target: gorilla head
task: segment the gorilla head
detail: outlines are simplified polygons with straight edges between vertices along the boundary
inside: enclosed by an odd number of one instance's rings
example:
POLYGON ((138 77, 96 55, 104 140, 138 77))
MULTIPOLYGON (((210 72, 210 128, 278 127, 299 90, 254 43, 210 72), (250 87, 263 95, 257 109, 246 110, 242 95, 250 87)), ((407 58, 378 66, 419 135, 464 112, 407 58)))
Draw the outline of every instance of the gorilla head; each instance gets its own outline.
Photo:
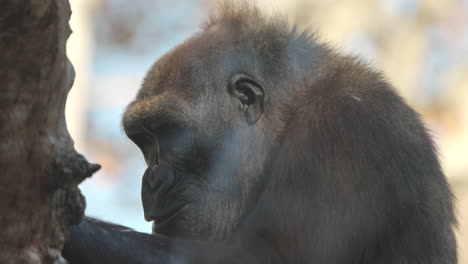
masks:
POLYGON ((128 108, 123 121, 126 133, 141 149, 149 166, 143 178, 142 196, 146 220, 156 220, 155 232, 171 236, 223 238, 243 220, 254 205, 265 184, 265 170, 285 127, 284 117, 291 97, 283 88, 292 85, 289 75, 293 74, 291 67, 292 44, 288 39, 288 31, 280 25, 268 25, 257 32, 254 24, 261 21, 254 17, 248 26, 234 14, 230 17, 223 16, 223 21, 213 20, 203 32, 193 37, 160 59, 150 70, 136 99, 128 108))
POLYGON ((208 21, 203 30, 164 56, 151 68, 137 97, 128 107, 123 118, 124 131, 142 150, 148 166, 142 181, 142 196, 145 218, 154 222, 153 231, 166 236, 202 240, 229 240, 235 237, 253 243, 247 236, 255 237, 288 263, 303 263, 306 259, 319 263, 393 263, 416 259, 422 263, 455 263, 456 247, 452 229, 455 222, 452 205, 452 196, 439 164, 432 142, 418 116, 394 91, 382 77, 357 58, 340 55, 308 34, 300 33, 288 26, 285 19, 264 17, 254 8, 246 5, 236 6, 226 4, 208 21))
POLYGON ((284 131, 286 117, 294 92, 294 86, 303 81, 292 78, 299 71, 292 61, 300 59, 295 51, 304 40, 290 38, 291 33, 286 24, 263 21, 259 16, 252 16, 248 21, 239 13, 224 13, 212 19, 203 32, 196 35, 157 61, 146 76, 143 86, 125 113, 123 122, 126 133, 141 149, 149 166, 143 177, 142 196, 146 220, 155 220, 154 231, 161 234, 184 237, 223 238, 244 219, 255 204, 267 181, 265 172, 284 131), (261 28, 258 23, 265 24, 261 28))

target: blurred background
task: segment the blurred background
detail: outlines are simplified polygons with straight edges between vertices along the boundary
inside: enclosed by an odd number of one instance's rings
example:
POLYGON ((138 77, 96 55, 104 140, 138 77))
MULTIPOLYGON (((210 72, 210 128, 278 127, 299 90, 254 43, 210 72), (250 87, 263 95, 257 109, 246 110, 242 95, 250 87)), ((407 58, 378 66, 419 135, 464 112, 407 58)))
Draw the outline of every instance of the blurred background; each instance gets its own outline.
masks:
MULTIPOLYGON (((72 10, 71 26, 74 32, 68 41, 68 53, 77 73, 76 81, 67 101, 67 123, 78 150, 85 154, 89 160, 102 164, 103 168, 94 176, 83 183, 81 189, 87 199, 86 214, 128 226, 143 232, 151 232, 150 223, 144 222, 140 196, 140 182, 146 165, 139 151, 125 136, 119 120, 126 106, 134 97, 147 70, 160 56, 197 31, 203 20, 218 1, 214 0, 71 0, 72 10)), ((468 0, 275 0, 256 0, 265 12, 280 11, 289 15, 291 22, 318 32, 322 40, 328 42, 343 52, 361 55, 373 66, 384 71, 387 77, 409 103, 421 113, 438 146, 444 168, 457 198, 457 207, 460 226, 459 230, 460 264, 468 264, 468 101, 468 11, 468 0)))

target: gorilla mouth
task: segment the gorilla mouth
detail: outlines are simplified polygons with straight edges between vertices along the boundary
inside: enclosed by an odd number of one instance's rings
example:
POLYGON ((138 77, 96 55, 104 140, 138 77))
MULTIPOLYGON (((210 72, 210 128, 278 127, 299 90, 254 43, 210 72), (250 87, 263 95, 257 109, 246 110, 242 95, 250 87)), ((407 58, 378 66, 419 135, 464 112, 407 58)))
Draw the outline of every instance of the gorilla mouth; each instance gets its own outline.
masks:
POLYGON ((162 162, 158 166, 154 166, 148 169, 143 177, 142 194, 143 207, 147 221, 154 221, 158 227, 167 225, 177 218, 187 206, 189 204, 180 199, 180 186, 176 180, 173 170, 167 162, 162 162))
MULTIPOLYGON (((191 131, 187 128, 183 128, 176 126, 165 125, 151 132, 146 133, 146 140, 151 142, 151 150, 145 149, 143 150, 148 166, 148 168, 143 177, 142 190, 142 198, 146 221, 153 221, 152 232, 155 233, 165 235, 174 225, 175 220, 181 215, 188 204, 180 199, 180 179, 176 180, 175 166, 185 167, 184 171, 189 167, 188 162, 187 153, 190 149, 191 137, 191 131)), ((150 131, 146 126, 146 130, 150 131)))

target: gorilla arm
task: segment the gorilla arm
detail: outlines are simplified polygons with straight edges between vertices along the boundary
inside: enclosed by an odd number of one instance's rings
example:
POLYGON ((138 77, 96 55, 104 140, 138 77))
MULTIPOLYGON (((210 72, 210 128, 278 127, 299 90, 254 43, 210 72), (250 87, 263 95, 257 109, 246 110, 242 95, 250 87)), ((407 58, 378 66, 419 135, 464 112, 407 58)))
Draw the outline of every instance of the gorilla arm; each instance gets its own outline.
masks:
POLYGON ((223 242, 205 242, 189 240, 170 239, 166 237, 158 235, 153 235, 137 232, 122 226, 109 223, 90 218, 86 218, 77 226, 73 227, 70 231, 70 236, 62 252, 64 258, 68 260, 70 264, 78 264, 111 263, 115 264, 132 263, 138 264, 151 263, 229 263, 233 264, 238 263, 264 263, 258 255, 261 251, 257 249, 249 250, 241 249, 241 247, 227 244, 223 242), (255 252, 256 256, 248 252, 255 252))

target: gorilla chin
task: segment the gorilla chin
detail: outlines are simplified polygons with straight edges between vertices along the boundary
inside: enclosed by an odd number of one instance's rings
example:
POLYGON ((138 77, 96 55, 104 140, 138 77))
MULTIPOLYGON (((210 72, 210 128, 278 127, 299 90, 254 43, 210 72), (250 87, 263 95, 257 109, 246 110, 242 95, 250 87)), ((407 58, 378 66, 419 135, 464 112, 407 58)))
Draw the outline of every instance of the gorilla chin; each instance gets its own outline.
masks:
POLYGON ((178 223, 177 217, 179 217, 182 213, 183 208, 180 209, 180 210, 171 215, 167 216, 165 218, 158 221, 154 220, 152 224, 152 234, 155 234, 167 236, 175 236, 179 237, 183 234, 178 234, 181 229, 177 227, 177 221, 178 223))
POLYGON ((151 219, 152 223, 152 234, 157 234, 167 236, 172 236, 183 237, 184 234, 181 233, 182 228, 179 228, 178 226, 186 224, 183 220, 184 218, 184 211, 189 205, 185 205, 178 208, 176 208, 172 211, 164 215, 157 216, 153 219, 151 219))

